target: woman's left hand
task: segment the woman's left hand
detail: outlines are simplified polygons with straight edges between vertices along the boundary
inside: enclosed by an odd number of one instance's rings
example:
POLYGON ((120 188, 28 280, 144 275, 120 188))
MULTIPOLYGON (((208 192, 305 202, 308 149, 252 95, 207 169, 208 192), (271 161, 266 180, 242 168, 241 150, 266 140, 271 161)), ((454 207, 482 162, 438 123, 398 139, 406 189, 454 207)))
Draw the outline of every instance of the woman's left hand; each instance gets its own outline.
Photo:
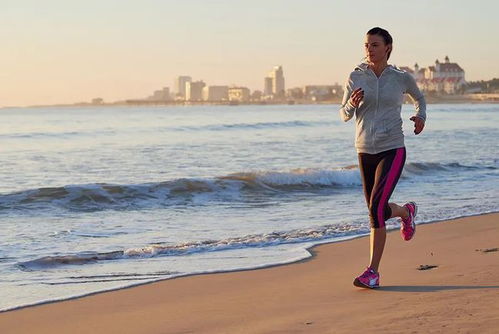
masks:
POLYGON ((416 116, 414 116, 409 119, 414 122, 415 122, 415 128, 414 133, 417 135, 422 132, 425 125, 425 121, 421 118, 416 116))

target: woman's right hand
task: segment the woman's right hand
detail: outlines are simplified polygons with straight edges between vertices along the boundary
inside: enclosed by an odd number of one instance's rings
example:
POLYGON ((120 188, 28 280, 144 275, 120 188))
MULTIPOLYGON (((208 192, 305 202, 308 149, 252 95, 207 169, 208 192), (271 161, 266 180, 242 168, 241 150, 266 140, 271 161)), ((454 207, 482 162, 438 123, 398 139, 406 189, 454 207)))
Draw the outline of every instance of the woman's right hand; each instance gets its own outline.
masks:
POLYGON ((358 108, 364 96, 364 91, 361 89, 363 88, 358 88, 354 90, 350 97, 349 102, 350 104, 356 108, 358 108))

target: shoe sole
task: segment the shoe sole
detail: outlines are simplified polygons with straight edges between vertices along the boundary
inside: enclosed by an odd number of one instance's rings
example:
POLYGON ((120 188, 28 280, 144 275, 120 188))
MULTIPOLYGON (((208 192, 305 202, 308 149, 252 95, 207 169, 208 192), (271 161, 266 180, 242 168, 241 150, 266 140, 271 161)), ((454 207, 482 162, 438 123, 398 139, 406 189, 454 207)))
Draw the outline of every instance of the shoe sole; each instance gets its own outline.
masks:
POLYGON ((418 208, 417 204, 414 202, 408 202, 411 203, 414 205, 414 210, 415 208, 414 213, 414 220, 417 215, 418 209, 418 208))
POLYGON ((416 232, 416 228, 415 219, 417 215, 418 209, 418 207, 416 203, 414 202, 409 202, 412 203, 414 207, 414 211, 412 224, 413 230, 414 231, 412 236, 411 239, 415 237, 414 236, 416 232))
POLYGON ((408 239, 402 238, 406 241, 409 241, 413 239, 416 232, 416 228, 415 219, 417 215, 418 209, 418 207, 416 203, 411 201, 406 204, 412 204, 414 207, 414 212, 412 222, 412 227, 414 232, 413 233, 410 239, 408 239))
POLYGON ((368 288, 370 289, 379 288, 379 285, 371 286, 363 284, 361 281, 356 278, 353 283, 354 286, 362 288, 368 288))

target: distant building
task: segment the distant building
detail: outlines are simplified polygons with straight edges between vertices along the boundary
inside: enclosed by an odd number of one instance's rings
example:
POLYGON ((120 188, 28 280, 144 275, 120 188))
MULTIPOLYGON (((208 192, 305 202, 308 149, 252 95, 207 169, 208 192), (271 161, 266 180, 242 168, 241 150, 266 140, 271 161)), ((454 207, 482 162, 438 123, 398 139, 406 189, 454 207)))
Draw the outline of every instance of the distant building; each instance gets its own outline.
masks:
MULTIPOLYGON (((407 66, 400 66, 399 69, 409 73, 414 77, 416 78, 416 71, 407 66)), ((415 65, 415 69, 418 70, 419 70, 419 67, 417 63, 415 65)))
POLYGON ((287 89, 286 96, 288 98, 295 100, 300 100, 304 99, 304 95, 303 90, 302 88, 296 87, 297 88, 293 88, 287 89))
POLYGON ((401 67, 399 68, 413 75, 419 87, 422 91, 439 93, 454 94, 460 92, 466 83, 464 70, 456 63, 451 63, 448 56, 446 56, 444 62, 445 63, 440 63, 438 59, 435 62, 435 66, 430 66, 426 68, 419 68, 419 64, 415 63, 414 70, 408 67, 401 67))
POLYGON ((228 90, 229 90, 228 86, 209 86, 203 88, 203 100, 206 101, 227 101, 229 97, 228 94, 228 90))
POLYGON ((202 101, 203 99, 203 88, 205 87, 205 83, 203 81, 199 81, 193 82, 191 81, 186 83, 186 87, 185 100, 188 101, 202 101))
POLYGON ((264 86, 263 95, 267 96, 271 96, 273 93, 273 79, 270 77, 265 77, 264 80, 264 86))
POLYGON ((275 66, 268 76, 264 80, 264 95, 271 95, 275 98, 284 98, 285 94, 285 81, 282 66, 275 66))
POLYGON ((250 99, 250 91, 248 88, 244 87, 231 87, 228 89, 228 93, 229 101, 240 102, 248 102, 250 99))
POLYGON ((157 102, 166 101, 170 101, 171 99, 171 97, 169 87, 165 87, 160 90, 158 90, 154 91, 153 95, 147 98, 147 100, 152 101, 159 101, 157 102))
POLYGON ((258 102, 262 100, 262 95, 263 95, 262 91, 258 90, 256 90, 252 92, 250 97, 252 101, 258 102))
POLYGON ((334 98, 341 97, 343 94, 343 87, 338 84, 333 85, 308 85, 303 87, 303 94, 306 99, 314 101, 323 101, 330 100, 334 98))
POLYGON ((94 98, 93 100, 92 98, 91 104, 103 104, 104 102, 105 101, 101 98, 94 98))
POLYGON ((174 87, 177 97, 180 97, 184 99, 186 98, 186 85, 187 83, 192 81, 192 78, 189 76, 179 76, 175 79, 174 83, 174 87))

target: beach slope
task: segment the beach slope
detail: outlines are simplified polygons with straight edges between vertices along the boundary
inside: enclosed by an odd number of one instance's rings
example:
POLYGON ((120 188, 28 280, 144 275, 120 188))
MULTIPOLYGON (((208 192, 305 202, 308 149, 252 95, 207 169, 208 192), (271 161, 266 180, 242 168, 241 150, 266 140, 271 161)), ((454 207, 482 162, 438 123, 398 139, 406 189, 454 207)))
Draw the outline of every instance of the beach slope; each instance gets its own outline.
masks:
POLYGON ((312 248, 313 257, 296 263, 254 270, 198 275, 168 280, 122 290, 102 293, 67 301, 53 303, 0 313, 0 333, 13 333, 358 333, 497 333, 499 325, 499 214, 495 213, 418 226, 415 238, 409 242, 403 242, 398 231, 389 232, 381 268, 381 288, 373 290, 355 288, 352 284, 353 278, 365 269, 368 259, 368 238, 364 237, 344 242, 325 244, 312 248), (437 266, 426 270, 418 270, 421 265, 437 266))

